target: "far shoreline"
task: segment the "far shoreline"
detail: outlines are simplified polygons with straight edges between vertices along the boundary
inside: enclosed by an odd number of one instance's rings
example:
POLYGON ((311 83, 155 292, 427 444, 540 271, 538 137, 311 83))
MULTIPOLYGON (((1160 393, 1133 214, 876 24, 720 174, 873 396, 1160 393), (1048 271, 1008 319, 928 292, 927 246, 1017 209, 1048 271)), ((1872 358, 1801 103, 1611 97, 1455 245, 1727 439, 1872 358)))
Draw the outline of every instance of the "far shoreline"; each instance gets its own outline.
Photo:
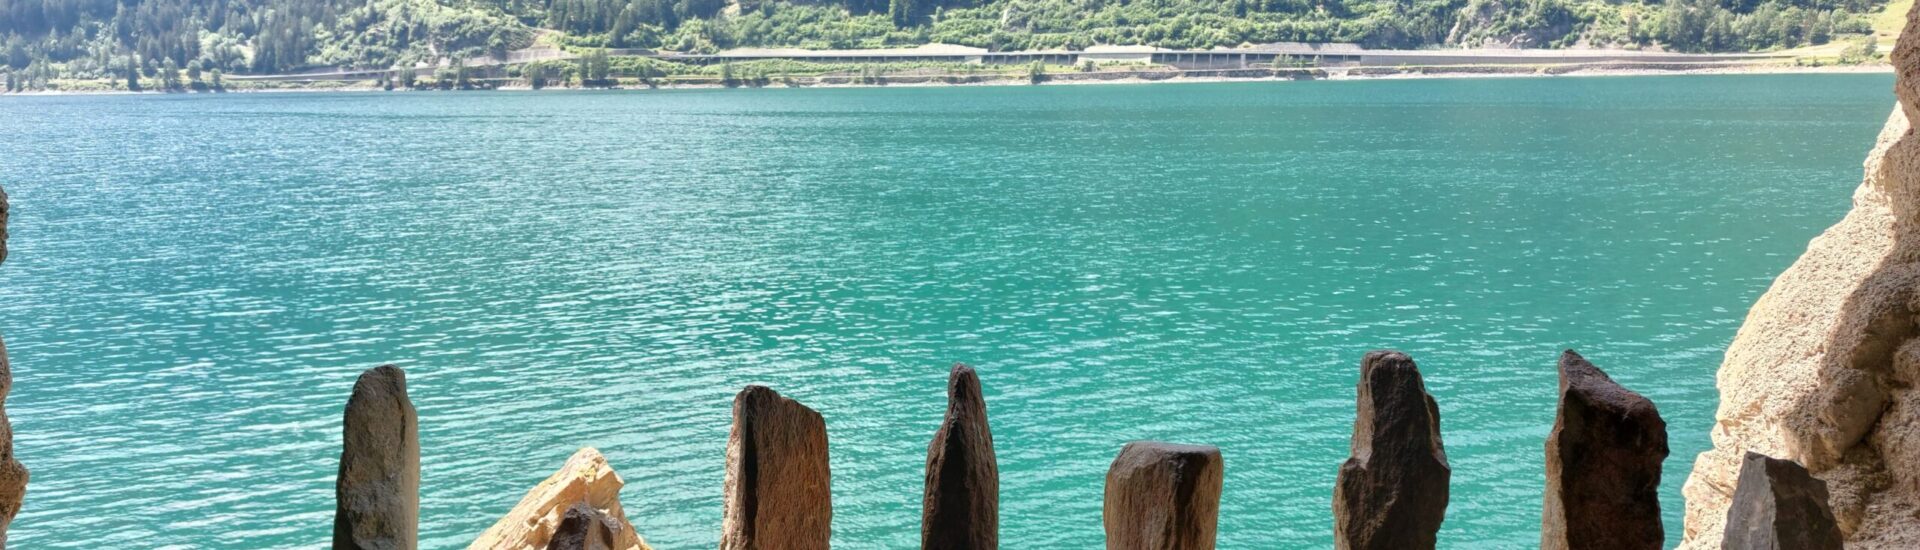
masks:
POLYGON ((180 92, 109 90, 64 90, 0 93, 0 98, 117 95, 206 95, 284 93, 461 92, 559 92, 785 88, 792 89, 987 87, 1231 83, 1236 82, 1426 80, 1734 75, 1829 75, 1894 74, 1890 64, 1800 66, 1780 64, 1718 64, 1684 67, 1671 65, 1647 66, 1613 63, 1576 63, 1572 64, 1368 67, 1364 66, 1320 68, 1307 75, 1295 71, 1287 74, 1235 76, 1204 73, 1236 71, 1109 71, 1048 73, 1039 81, 1016 75, 943 74, 885 75, 882 82, 856 82, 844 75, 815 75, 806 84, 793 81, 729 85, 718 82, 674 81, 601 87, 551 86, 536 89, 524 84, 468 89, 387 89, 369 81, 327 81, 323 83, 234 88, 217 91, 180 92))

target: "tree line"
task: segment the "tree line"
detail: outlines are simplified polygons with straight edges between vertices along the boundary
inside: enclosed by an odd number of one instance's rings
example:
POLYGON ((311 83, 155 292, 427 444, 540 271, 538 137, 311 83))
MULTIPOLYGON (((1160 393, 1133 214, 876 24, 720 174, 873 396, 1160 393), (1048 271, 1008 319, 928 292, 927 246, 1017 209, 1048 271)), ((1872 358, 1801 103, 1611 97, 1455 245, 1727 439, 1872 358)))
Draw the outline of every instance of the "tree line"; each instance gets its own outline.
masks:
POLYGON ((643 48, 703 52, 739 47, 873 48, 940 42, 1002 50, 1088 47, 1103 44, 1143 44, 1174 48, 1211 48, 1275 42, 1352 42, 1374 47, 1414 48, 1464 46, 1560 47, 1581 46, 1652 48, 1685 51, 1753 51, 1826 43, 1871 33, 1869 16, 1885 4, 1880 0, 780 0, 0 0, 0 69, 16 82, 41 82, 56 78, 147 79, 166 70, 237 73, 282 73, 317 67, 398 68, 440 64, 443 60, 495 55, 532 45, 541 28, 551 45, 579 48, 643 48))

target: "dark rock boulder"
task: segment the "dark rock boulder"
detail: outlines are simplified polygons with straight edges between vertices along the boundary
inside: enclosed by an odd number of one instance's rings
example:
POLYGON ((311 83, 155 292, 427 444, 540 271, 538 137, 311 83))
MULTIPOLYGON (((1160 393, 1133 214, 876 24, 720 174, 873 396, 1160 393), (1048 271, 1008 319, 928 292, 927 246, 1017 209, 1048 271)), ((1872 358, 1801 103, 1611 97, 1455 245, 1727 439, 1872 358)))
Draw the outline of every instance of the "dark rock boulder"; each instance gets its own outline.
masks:
POLYGON ((0 189, 0 263, 4 263, 7 256, 7 249, 6 242, 8 237, 7 228, 9 209, 8 197, 3 189, 0 189))
POLYGON ((998 472, 981 385, 975 370, 965 365, 955 365, 951 371, 948 389, 949 403, 945 418, 928 447, 923 513, 922 548, 932 550, 990 550, 998 547, 998 472))
POLYGON ((1721 547, 1728 550, 1838 550, 1843 548, 1843 538, 1830 507, 1826 483, 1811 476, 1805 468, 1793 461, 1773 458, 1748 451, 1744 457, 1729 511, 1721 547))
POLYGON ((1650 400, 1615 383, 1605 373, 1570 349, 1559 359, 1560 399, 1557 417, 1546 447, 1546 480, 1541 547, 1548 550, 1575 549, 1633 550, 1661 548, 1665 542, 1658 495, 1662 462, 1669 453, 1665 423, 1650 400))
POLYGON ((754 385, 737 394, 733 407, 734 421, 728 442, 724 510, 720 548, 724 550, 813 550, 829 548, 831 520, 830 479, 826 426, 821 414, 766 387, 754 385))
POLYGON ((567 509, 563 517, 556 527, 552 538, 547 546, 547 550, 614 550, 618 534, 623 528, 619 521, 604 514, 585 502, 579 502, 567 509))
POLYGON ((416 414, 407 394, 404 371, 389 364, 365 371, 356 382, 344 414, 343 449, 336 483, 337 509, 334 521, 333 549, 410 550, 417 547, 420 470, 420 452, 416 414))
POLYGON ((22 507, 29 477, 28 471, 14 456, 13 435, 4 407, 5 400, 10 391, 12 382, 11 367, 3 341, 0 341, 0 549, 4 549, 6 542, 6 531, 22 507))
POLYGON ((1115 459, 1106 478, 1103 519, 1109 550, 1201 550, 1214 548, 1220 497, 1223 483, 1223 460, 1218 447, 1140 441, 1127 444, 1115 459))
POLYGON ((1436 534, 1443 521, 1448 502, 1450 468, 1442 445, 1437 404, 1425 389, 1420 372, 1411 357, 1397 351, 1373 351, 1363 358, 1350 456, 1340 467, 1333 501, 1336 549, 1430 549, 1436 546, 1436 534))

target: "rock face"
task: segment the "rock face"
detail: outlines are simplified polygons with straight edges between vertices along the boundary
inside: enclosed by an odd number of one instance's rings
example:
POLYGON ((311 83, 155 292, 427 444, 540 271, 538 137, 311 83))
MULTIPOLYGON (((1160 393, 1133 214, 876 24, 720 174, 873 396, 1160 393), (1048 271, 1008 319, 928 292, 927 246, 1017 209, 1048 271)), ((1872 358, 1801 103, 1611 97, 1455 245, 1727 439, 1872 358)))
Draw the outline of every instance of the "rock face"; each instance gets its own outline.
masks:
POLYGON ((4 263, 7 255, 7 249, 6 242, 8 237, 6 228, 8 220, 9 207, 8 198, 4 190, 0 188, 0 263, 4 263))
POLYGON ((622 529, 623 525, 584 502, 577 502, 567 509, 560 522, 554 529, 553 536, 546 548, 548 550, 614 550, 616 534, 622 529))
POLYGON ((1570 349, 1559 358, 1560 400, 1556 420, 1546 446, 1546 485, 1541 548, 1552 550, 1571 549, 1618 550, 1663 548, 1664 542, 1658 495, 1662 461, 1669 455, 1665 423, 1651 401, 1614 383, 1605 373, 1570 349))
MULTIPOLYGON (((12 372, 3 340, 0 340, 0 550, 5 548, 7 530, 22 506, 29 475, 24 466, 15 458, 11 426, 4 409, 4 403, 12 384, 12 372)), ((4 263, 7 253, 6 243, 7 237, 8 200, 4 190, 0 188, 0 263, 4 263)))
POLYGON ((1684 489, 1687 502, 1684 548, 1717 548, 1744 454, 1747 450, 1798 462, 1827 483, 1836 519, 1850 549, 1920 548, 1920 473, 1920 338, 1920 221, 1920 139, 1909 124, 1920 112, 1920 12, 1908 12, 1908 23, 1890 57, 1896 70, 1896 106, 1865 163, 1865 179, 1854 194, 1852 211, 1810 243, 1807 250, 1756 302, 1728 350, 1716 378, 1721 400, 1712 436, 1714 448, 1698 456, 1684 489))
POLYGON ((365 371, 356 382, 344 414, 343 450, 336 482, 337 509, 334 521, 333 548, 364 550, 410 550, 417 547, 420 470, 420 451, 416 416, 407 394, 404 371, 388 364, 365 371))
POLYGON ((30 474, 14 455, 13 433, 4 409, 4 403, 12 384, 11 366, 7 354, 4 341, 0 341, 0 549, 4 549, 6 542, 6 531, 22 506, 30 474))
POLYGON ((607 546, 612 550, 651 550, 627 519, 618 495, 625 483, 600 452, 592 448, 582 448, 569 458, 559 470, 535 486, 504 516, 469 545, 468 550, 539 550, 547 548, 577 548, 572 546, 556 546, 564 534, 571 538, 577 532, 580 545, 597 540, 595 533, 603 529, 607 546), (590 513, 589 517, 573 520, 571 516, 590 513))
POLYGON ((821 414, 764 386, 749 386, 736 396, 733 407, 734 421, 728 443, 725 482, 725 501, 720 548, 724 550, 812 550, 829 548, 831 512, 830 483, 826 426, 821 414))
POLYGON ((1805 469, 1796 463, 1749 452, 1745 456, 1729 512, 1722 548, 1729 550, 1839 550, 1843 547, 1842 538, 1829 507, 1825 482, 1813 478, 1805 469))
POLYGON ((1223 462, 1219 449, 1211 446, 1181 445, 1157 442, 1134 442, 1126 445, 1115 459, 1106 478, 1103 517, 1108 550, 1209 550, 1214 548, 1219 504, 1223 480, 1223 462))
POLYGON ((1358 404, 1350 457, 1340 466, 1333 503, 1336 549, 1412 550, 1433 548, 1448 505, 1450 469, 1441 440, 1438 407, 1426 390, 1420 373, 1410 356, 1394 351, 1373 351, 1363 358, 1358 389, 1358 404))
POLYGON ((998 472, 981 385, 975 370, 965 365, 955 365, 951 371, 948 389, 949 404, 945 419, 929 444, 923 505, 922 549, 930 550, 990 550, 998 548, 998 472))

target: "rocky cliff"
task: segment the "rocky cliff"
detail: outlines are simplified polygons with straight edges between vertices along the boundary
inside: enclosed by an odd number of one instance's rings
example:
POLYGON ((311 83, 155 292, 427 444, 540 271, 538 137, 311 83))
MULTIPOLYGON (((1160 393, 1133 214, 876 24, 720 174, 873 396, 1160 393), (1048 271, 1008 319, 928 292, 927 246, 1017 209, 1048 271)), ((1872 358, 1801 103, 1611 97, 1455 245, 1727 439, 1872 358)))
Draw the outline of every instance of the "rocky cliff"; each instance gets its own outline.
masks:
POLYGON ((1852 211, 1812 241, 1804 255, 1782 274, 1753 307, 1727 353, 1716 379, 1722 400, 1712 434, 1715 448, 1700 455, 1686 486, 1685 548, 1718 548, 1744 454, 1749 451, 1797 461, 1828 485, 1833 512, 1850 548, 1920 548, 1920 446, 1920 338, 1920 141, 1909 122, 1920 116, 1920 12, 1910 11, 1906 28, 1891 56, 1897 72, 1897 104, 1865 163, 1865 180, 1854 194, 1852 211))

